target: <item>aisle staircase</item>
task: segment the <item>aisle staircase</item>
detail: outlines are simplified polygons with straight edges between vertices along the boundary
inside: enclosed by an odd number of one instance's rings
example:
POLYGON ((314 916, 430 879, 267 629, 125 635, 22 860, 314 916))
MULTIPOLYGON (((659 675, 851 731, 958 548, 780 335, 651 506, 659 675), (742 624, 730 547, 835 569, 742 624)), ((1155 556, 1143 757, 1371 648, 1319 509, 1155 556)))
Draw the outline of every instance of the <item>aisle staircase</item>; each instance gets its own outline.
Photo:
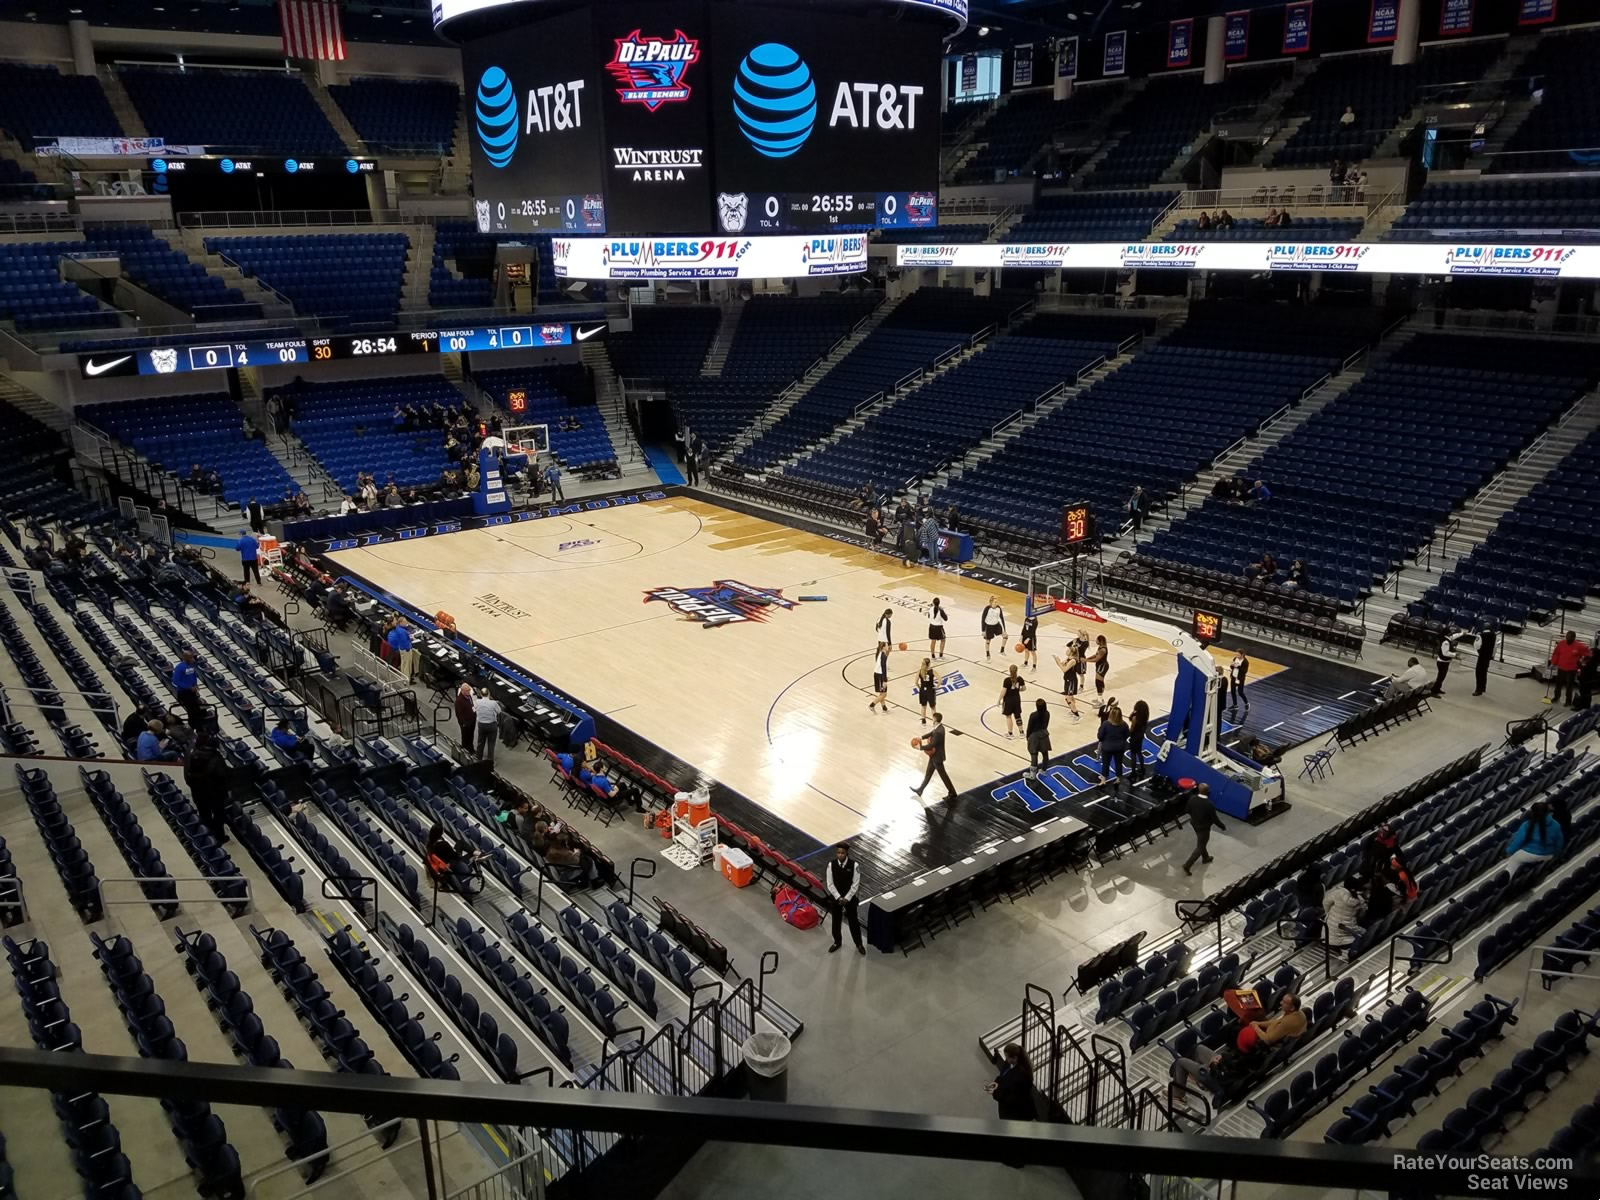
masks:
POLYGON ((702 378, 720 377, 733 344, 746 302, 737 300, 722 305, 720 323, 715 337, 709 347, 700 372, 702 378))
POLYGON ((27 414, 65 436, 72 423, 72 417, 69 411, 43 398, 7 376, 0 374, 0 403, 8 404, 27 414))
POLYGON ((882 303, 862 320, 834 349, 821 359, 800 379, 777 394, 768 408, 724 447, 716 461, 728 461, 784 415, 839 362, 864 341, 905 298, 901 296, 882 303))
POLYGON ((102 66, 97 73, 103 91, 123 133, 131 137, 146 137, 150 134, 124 86, 119 73, 114 67, 102 66))
POLYGON ((610 359, 607 347, 603 341, 591 340, 582 344, 580 351, 583 363, 591 369, 594 379, 595 399, 615 451, 619 468, 623 477, 648 473, 651 467, 628 419, 623 391, 610 359))
POLYGON ((305 72, 303 76, 305 84, 316 104, 322 111, 349 152, 355 154, 366 154, 365 143, 326 87, 312 72, 305 72))

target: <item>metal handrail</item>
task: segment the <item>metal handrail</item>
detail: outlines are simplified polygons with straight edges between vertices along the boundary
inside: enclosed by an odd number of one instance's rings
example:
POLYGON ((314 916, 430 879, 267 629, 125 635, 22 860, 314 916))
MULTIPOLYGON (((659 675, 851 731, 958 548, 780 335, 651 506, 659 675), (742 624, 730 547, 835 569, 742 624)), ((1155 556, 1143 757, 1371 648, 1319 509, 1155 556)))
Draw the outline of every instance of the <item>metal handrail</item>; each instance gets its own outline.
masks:
POLYGON ((96 893, 102 912, 109 905, 175 906, 180 907, 192 904, 213 903, 235 905, 241 902, 249 904, 252 898, 248 877, 241 875, 218 876, 188 875, 179 876, 169 875, 140 877, 131 876, 104 876, 99 879, 96 893), (173 884, 173 894, 169 897, 151 898, 143 894, 134 899, 114 900, 106 899, 108 885, 137 884, 141 890, 149 885, 169 883, 173 884), (208 884, 208 894, 196 900, 181 901, 177 894, 177 883, 200 882, 208 884), (236 884, 242 888, 242 895, 219 896, 211 888, 215 883, 236 884))

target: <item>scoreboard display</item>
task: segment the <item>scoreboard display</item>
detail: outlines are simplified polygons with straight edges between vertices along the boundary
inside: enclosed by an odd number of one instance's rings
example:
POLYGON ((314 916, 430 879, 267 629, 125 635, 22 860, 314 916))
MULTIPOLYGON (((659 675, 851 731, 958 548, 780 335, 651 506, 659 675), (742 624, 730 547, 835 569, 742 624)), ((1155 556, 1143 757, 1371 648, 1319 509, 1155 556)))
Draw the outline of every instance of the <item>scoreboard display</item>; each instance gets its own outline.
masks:
POLYGON ((1074 546, 1093 540, 1095 535, 1095 522, 1091 510, 1085 505, 1068 505, 1063 512, 1062 542, 1074 546))
POLYGON ((792 7, 739 0, 602 0, 576 11, 542 16, 538 5, 522 6, 521 20, 463 42, 476 215, 481 232, 553 231, 577 234, 774 234, 933 226, 937 219, 943 19, 881 4, 792 7))
POLYGON ((1208 645, 1220 639, 1223 631, 1223 622, 1220 614, 1198 609, 1193 612, 1192 627, 1193 636, 1204 645, 1208 645))

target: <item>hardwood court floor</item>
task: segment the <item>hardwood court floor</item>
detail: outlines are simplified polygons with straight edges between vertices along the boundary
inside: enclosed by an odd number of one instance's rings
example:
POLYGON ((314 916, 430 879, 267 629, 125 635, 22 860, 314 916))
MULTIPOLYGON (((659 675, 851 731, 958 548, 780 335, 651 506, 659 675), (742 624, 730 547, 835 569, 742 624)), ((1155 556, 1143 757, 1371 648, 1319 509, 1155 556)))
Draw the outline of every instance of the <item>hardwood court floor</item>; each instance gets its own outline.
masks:
MULTIPOLYGON (((958 791, 1016 771, 1028 762, 1023 738, 1007 739, 998 696, 1023 617, 1021 595, 1002 592, 1010 643, 986 662, 978 617, 994 588, 947 572, 905 567, 886 556, 691 499, 673 499, 333 553, 335 562, 426 612, 454 613, 462 633, 541 677, 821 841, 831 842, 903 820, 921 829, 924 806, 908 789, 921 781, 926 758, 909 741, 922 730, 912 680, 928 648, 926 606, 938 595, 948 613, 946 657, 934 664, 943 679, 940 707, 949 729, 948 769, 958 791), (657 589, 708 589, 727 579, 795 602, 791 608, 770 604, 758 616, 711 626, 649 595, 657 589), (893 637, 910 648, 890 655, 890 713, 868 710, 876 622, 885 607, 893 610, 893 637), (801 595, 827 595, 826 602, 797 602, 801 595)), ((1049 701, 1057 752, 1094 740, 1098 722, 1089 703, 1074 725, 1060 695, 1061 674, 1051 660, 1079 629, 1107 635, 1111 664, 1107 692, 1127 709, 1142 697, 1157 719, 1169 710, 1175 656, 1168 643, 1141 630, 1050 615, 1040 620, 1040 668, 1025 673, 1024 712, 1041 696, 1049 701)), ((1261 679, 1280 667, 1254 659, 1251 678, 1261 679)), ((923 799, 941 799, 936 777, 923 799)))

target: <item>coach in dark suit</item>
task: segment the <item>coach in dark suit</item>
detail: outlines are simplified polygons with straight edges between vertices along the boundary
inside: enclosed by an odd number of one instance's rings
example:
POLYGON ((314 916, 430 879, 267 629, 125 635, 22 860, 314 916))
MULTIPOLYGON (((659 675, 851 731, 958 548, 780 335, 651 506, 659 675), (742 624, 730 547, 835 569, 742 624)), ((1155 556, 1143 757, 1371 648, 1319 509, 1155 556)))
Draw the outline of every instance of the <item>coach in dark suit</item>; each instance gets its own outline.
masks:
POLYGON ((1183 865, 1185 875, 1189 875, 1196 860, 1211 863, 1212 857, 1208 852, 1209 835, 1213 828, 1219 830, 1224 829, 1210 796, 1209 784, 1200 783, 1188 800, 1188 813, 1191 827, 1195 835, 1195 849, 1183 865))
POLYGON ((942 722, 942 714, 936 711, 933 713, 934 727, 919 739, 921 746, 928 755, 928 764, 924 779, 920 785, 911 790, 920 798, 927 784, 936 772, 947 789, 946 799, 953 800, 958 796, 945 768, 946 754, 946 732, 942 722))
POLYGON ((259 535, 266 532, 266 521, 263 508, 255 496, 249 498, 247 509, 247 517, 249 525, 253 532, 259 535))

